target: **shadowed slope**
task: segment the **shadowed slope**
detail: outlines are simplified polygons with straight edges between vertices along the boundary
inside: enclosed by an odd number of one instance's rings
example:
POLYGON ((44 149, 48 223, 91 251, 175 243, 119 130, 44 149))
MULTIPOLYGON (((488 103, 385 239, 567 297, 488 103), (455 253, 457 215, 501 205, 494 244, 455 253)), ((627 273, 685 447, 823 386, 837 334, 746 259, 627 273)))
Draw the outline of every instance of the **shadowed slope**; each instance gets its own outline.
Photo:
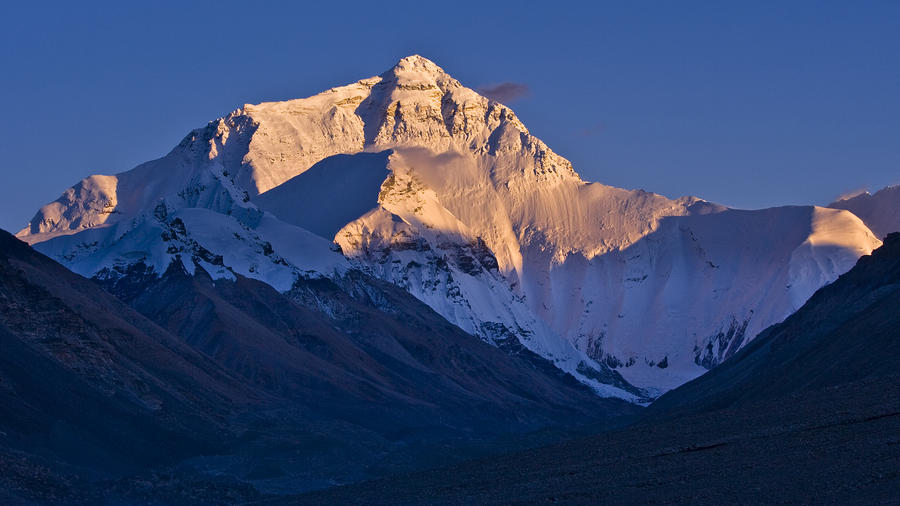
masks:
POLYGON ((431 504, 758 504, 780 503, 803 504, 891 504, 900 483, 900 438, 900 375, 876 381, 868 380, 831 389, 818 390, 802 396, 784 396, 776 402, 753 402, 739 409, 717 411, 649 424, 503 456, 468 462, 445 469, 405 475, 278 500, 264 501, 259 504, 373 504, 396 505, 431 504))
POLYGON ((867 192, 831 203, 828 207, 849 210, 865 222, 868 227, 880 238, 892 232, 900 232, 900 185, 887 186, 873 194, 867 192))
POLYGON ((873 377, 895 374, 900 370, 900 311, 900 234, 889 234, 881 248, 859 260, 856 266, 833 283, 821 289, 799 310, 783 322, 766 329, 748 346, 720 367, 654 402, 651 412, 711 409, 743 404, 752 400, 772 398, 780 395, 795 394, 873 377))
POLYGON ((862 257, 852 270, 816 293, 795 315, 763 332, 756 340, 713 371, 667 394, 651 406, 644 420, 625 429, 511 455, 471 462, 440 471, 420 473, 330 490, 295 498, 296 503, 322 504, 347 501, 371 504, 545 503, 550 502, 594 504, 810 502, 814 503, 867 504, 893 502, 900 483, 900 352, 900 234, 893 234, 870 256, 862 257))
POLYGON ((323 159, 301 174, 254 198, 253 202, 263 209, 270 211, 281 220, 304 228, 330 241, 343 226, 376 207, 381 184, 387 176, 387 158, 392 153, 388 150, 377 153, 359 153, 355 155, 340 154, 323 159))
POLYGON ((624 401, 599 399, 586 387, 525 349, 503 351, 459 330, 403 290, 355 271, 333 279, 298 280, 286 295, 264 283, 238 276, 233 280, 212 280, 198 263, 190 276, 179 259, 158 279, 138 267, 104 283, 109 290, 159 324, 155 324, 93 282, 68 271, 6 233, 0 237, 0 345, 0 483, 18 503, 23 497, 40 502, 116 502, 146 498, 178 503, 247 501, 264 493, 292 493, 448 463, 509 448, 508 436, 544 431, 530 440, 546 442, 579 425, 638 410, 624 401))
POLYGON ((229 377, 218 366, 90 282, 37 253, 7 233, 0 231, 0 399, 0 429, 4 446, 63 460, 111 469, 173 462, 187 455, 214 449, 229 434, 226 418, 253 399, 251 391, 229 377))

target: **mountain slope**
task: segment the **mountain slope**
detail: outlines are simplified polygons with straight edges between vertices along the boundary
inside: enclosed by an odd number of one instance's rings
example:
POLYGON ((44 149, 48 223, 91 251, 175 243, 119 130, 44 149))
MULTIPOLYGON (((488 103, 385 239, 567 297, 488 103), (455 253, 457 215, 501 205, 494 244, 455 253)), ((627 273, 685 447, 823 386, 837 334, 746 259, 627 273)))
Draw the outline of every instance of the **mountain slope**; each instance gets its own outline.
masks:
MULTIPOLYGON (((0 359, 0 451, 1 487, 38 502, 120 502, 145 497, 177 503, 245 501, 262 495, 302 491, 440 464, 501 450, 510 435, 552 439, 581 425, 637 411, 625 401, 600 399, 586 387, 527 350, 502 351, 459 330, 403 290, 351 270, 342 277, 299 281, 284 295, 265 283, 239 276, 215 280, 197 263, 191 275, 179 258, 160 276, 141 277, 132 273, 99 281, 121 301, 89 280, 72 273, 4 232, 0 236, 0 338, 4 352, 0 359)), ((135 263, 134 271, 145 274, 146 265, 135 263)))
POLYGON ((130 305, 250 384, 255 384, 310 405, 310 411, 349 410, 358 423, 378 424, 381 430, 393 430, 421 416, 414 424, 431 425, 437 417, 448 425, 466 426, 467 430, 491 432, 493 424, 480 428, 490 416, 503 425, 502 432, 521 423, 527 430, 569 415, 591 417, 602 405, 613 411, 624 403, 595 399, 589 390, 552 367, 543 368, 541 358, 509 355, 464 333, 402 290, 353 271, 343 278, 300 281, 285 295, 258 281, 239 276, 233 281, 215 281, 198 267, 193 276, 175 262, 164 275, 137 288, 116 283, 106 284, 107 289, 128 301, 130 305), (376 423, 382 411, 400 419, 376 423), (421 415, 411 414, 421 408, 421 415))
POLYGON ((828 207, 838 209, 844 209, 852 212, 865 222, 868 227, 879 237, 883 237, 890 233, 900 231, 900 185, 886 187, 873 194, 867 192, 831 203, 828 207))
POLYGON ((840 385, 839 389, 814 390, 800 396, 785 396, 773 401, 750 402, 739 408, 684 416, 507 455, 471 461, 439 470, 408 474, 268 502, 264 504, 327 504, 360 503, 376 505, 449 504, 711 504, 806 503, 825 504, 893 504, 900 483, 898 441, 900 430, 899 375, 840 385))
POLYGON ((187 455, 214 450, 231 430, 225 421, 232 413, 255 402, 255 395, 209 360, 103 291, 99 287, 37 253, 7 233, 0 231, 0 336, 3 351, 0 361, 0 404, 3 446, 76 463, 89 461, 109 470, 178 461, 187 455))
POLYGON ((139 262, 151 268, 142 275, 158 278, 178 255, 188 273, 198 264, 215 279, 233 279, 236 275, 261 280, 285 294, 297 280, 331 278, 356 268, 403 288, 460 328, 496 345, 514 339, 602 394, 642 402, 705 372, 751 340, 756 333, 797 309, 816 289, 850 268, 856 259, 879 245, 878 239, 850 212, 810 207, 739 212, 689 196, 674 200, 640 190, 631 191, 583 181, 569 163, 532 135, 508 107, 476 94, 426 58, 409 56, 381 75, 302 99, 245 106, 191 134, 166 156, 119 175, 89 177, 40 210, 19 236, 82 275, 104 279, 119 278, 139 262))
POLYGON ((660 398, 653 406, 654 411, 673 411, 679 408, 693 410, 732 406, 776 395, 799 394, 803 392, 897 373, 900 368, 900 356, 897 352, 900 335, 897 309, 900 305, 900 233, 887 235, 884 245, 870 256, 862 257, 854 268, 833 283, 821 289, 799 310, 782 323, 772 326, 732 359, 704 376, 660 398))
POLYGON ((891 234, 874 254, 861 258, 853 269, 819 291, 794 315, 762 332, 753 342, 705 375, 662 396, 643 413, 641 421, 627 428, 500 457, 478 460, 436 471, 406 475, 290 498, 291 504, 324 504, 350 501, 372 504, 542 503, 590 504, 703 503, 785 503, 886 504, 894 502, 900 481, 900 324, 900 234, 891 234))

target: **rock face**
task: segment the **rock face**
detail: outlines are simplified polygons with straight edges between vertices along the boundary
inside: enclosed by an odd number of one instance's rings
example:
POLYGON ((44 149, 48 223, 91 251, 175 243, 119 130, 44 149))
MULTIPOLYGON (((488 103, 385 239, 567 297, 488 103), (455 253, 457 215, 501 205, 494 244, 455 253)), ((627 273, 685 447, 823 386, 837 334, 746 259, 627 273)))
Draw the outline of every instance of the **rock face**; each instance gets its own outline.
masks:
POLYGON ((110 280, 124 276, 137 261, 158 277, 178 255, 189 273, 198 264, 215 279, 243 276, 263 281, 285 294, 298 279, 337 278, 356 268, 405 289, 462 329, 496 345, 516 341, 603 394, 642 402, 699 375, 750 341, 757 332, 791 314, 819 287, 833 280, 881 242, 850 212, 809 206, 748 211, 731 210, 690 196, 674 200, 640 190, 632 191, 582 181, 570 163, 529 133, 512 110, 465 87, 428 59, 412 55, 381 75, 303 99, 246 106, 188 135, 169 155, 116 176, 91 176, 39 211, 20 237, 83 275, 110 280))

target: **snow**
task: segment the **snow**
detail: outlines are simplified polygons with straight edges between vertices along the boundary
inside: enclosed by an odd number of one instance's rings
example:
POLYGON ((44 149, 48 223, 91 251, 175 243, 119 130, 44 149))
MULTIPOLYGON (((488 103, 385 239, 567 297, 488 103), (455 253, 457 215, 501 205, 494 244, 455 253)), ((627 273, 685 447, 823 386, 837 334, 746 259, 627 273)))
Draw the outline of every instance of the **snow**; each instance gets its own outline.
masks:
POLYGON ((856 195, 851 198, 843 199, 829 205, 828 208, 843 209, 848 210, 860 218, 880 239, 893 232, 900 232, 900 185, 886 187, 873 194, 865 192, 856 195))
POLYGON ((387 175, 386 165, 390 151, 375 153, 360 153, 353 155, 334 155, 322 160, 303 173, 273 189, 254 198, 253 202, 261 208, 271 212, 284 221, 301 227, 329 240, 347 223, 376 207, 381 185, 387 175))
POLYGON ((790 260, 789 281, 794 309, 797 309, 820 287, 832 281, 855 265, 858 257, 871 253, 868 244, 879 246, 882 244, 857 216, 847 211, 814 207, 811 225, 812 231, 805 241, 795 249, 790 260))
POLYGON ((297 277, 325 277, 345 273, 350 267, 345 258, 332 250, 331 243, 307 231, 279 221, 269 214, 264 214, 255 228, 251 229, 234 217, 204 208, 185 208, 171 211, 163 222, 155 218, 143 217, 114 226, 91 228, 75 234, 60 235, 34 245, 39 251, 63 263, 75 272, 90 277, 103 273, 109 277, 110 271, 122 272, 131 264, 143 262, 158 275, 164 272, 173 261, 180 260, 189 273, 194 274, 196 264, 204 268, 213 279, 235 279, 235 274, 262 280, 281 291, 289 290, 297 277), (221 262, 211 264, 205 252, 221 256, 221 262))
POLYGON ((21 237, 88 277, 143 260, 159 272, 178 257, 192 273, 195 263, 222 279, 239 274, 268 282, 278 290, 286 291, 297 276, 338 276, 356 267, 404 288, 463 329, 495 344, 514 335, 521 343, 603 394, 642 402, 701 374, 747 343, 758 331, 790 314, 819 287, 830 282, 881 243, 863 223, 849 212, 802 206, 738 212, 691 196, 673 199, 641 190, 628 190, 583 181, 569 162, 531 135, 512 110, 465 87, 428 59, 411 55, 385 73, 303 99, 247 105, 192 132, 166 156, 117 175, 89 177, 40 210, 21 237), (612 380, 618 373, 645 394, 612 380))

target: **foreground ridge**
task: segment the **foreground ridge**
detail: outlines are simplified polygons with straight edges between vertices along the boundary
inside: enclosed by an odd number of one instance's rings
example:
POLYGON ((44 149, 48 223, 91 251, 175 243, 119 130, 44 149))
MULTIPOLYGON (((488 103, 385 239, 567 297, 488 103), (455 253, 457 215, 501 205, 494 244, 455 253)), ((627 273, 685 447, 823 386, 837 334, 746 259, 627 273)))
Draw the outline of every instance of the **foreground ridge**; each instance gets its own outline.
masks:
POLYGON ((350 501, 374 504, 543 503, 594 504, 598 502, 619 504, 676 503, 820 502, 846 504, 888 503, 900 483, 898 437, 900 430, 900 355, 897 350, 900 339, 900 234, 894 233, 870 256, 862 257, 853 269, 819 291, 790 318, 765 330, 751 343, 713 371, 660 397, 642 416, 641 420, 627 428, 504 456, 473 461, 439 470, 400 476, 288 498, 291 504, 323 504, 350 501))

